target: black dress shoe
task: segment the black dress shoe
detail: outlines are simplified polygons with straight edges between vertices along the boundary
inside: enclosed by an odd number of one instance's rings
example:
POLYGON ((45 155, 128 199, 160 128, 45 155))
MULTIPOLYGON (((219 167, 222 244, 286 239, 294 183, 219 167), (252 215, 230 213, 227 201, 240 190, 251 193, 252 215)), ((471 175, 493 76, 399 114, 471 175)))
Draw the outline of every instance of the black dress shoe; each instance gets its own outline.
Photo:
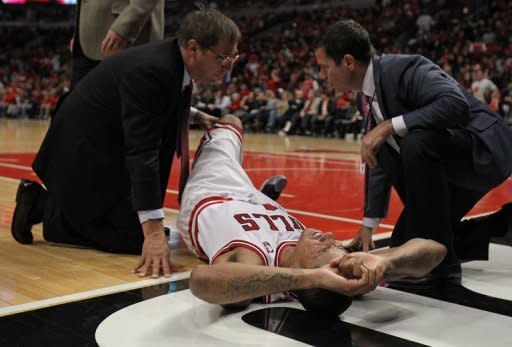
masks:
POLYGON ((11 226, 11 233, 15 240, 23 244, 29 244, 33 242, 33 236, 31 230, 32 226, 42 221, 42 211, 39 211, 38 206, 38 200, 44 191, 43 187, 35 181, 24 179, 19 184, 16 196, 16 205, 11 226))
POLYGON ((276 202, 280 196, 280 195, 287 185, 287 181, 286 177, 281 175, 276 175, 278 176, 273 176, 266 180, 261 186, 260 191, 276 202))
POLYGON ((395 280, 386 281, 388 288, 396 289, 406 291, 429 290, 433 290, 441 287, 461 285, 461 268, 460 261, 448 264, 442 264, 435 268, 431 273, 419 278, 407 277, 395 280))

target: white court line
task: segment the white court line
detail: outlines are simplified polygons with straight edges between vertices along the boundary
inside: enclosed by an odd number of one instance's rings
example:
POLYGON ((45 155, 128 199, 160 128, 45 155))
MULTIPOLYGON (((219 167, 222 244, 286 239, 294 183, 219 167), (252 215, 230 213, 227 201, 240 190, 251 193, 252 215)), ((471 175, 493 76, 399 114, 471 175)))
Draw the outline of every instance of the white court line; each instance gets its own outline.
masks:
POLYGON ((302 160, 306 160, 312 162, 317 162, 333 164, 346 165, 355 165, 355 162, 358 166, 361 161, 353 160, 343 160, 327 159, 315 157, 310 157, 297 155, 285 154, 267 154, 255 152, 245 152, 250 153, 254 156, 261 157, 267 157, 271 158, 276 157, 284 157, 287 159, 302 160))
POLYGON ((353 171, 359 172, 360 170, 360 166, 353 166, 355 167, 347 168, 292 168, 294 167, 278 168, 271 167, 267 168, 253 168, 245 169, 246 172, 261 171, 273 171, 277 170, 284 171, 306 171, 310 172, 312 171, 339 172, 355 172, 353 171))
POLYGON ((0 162, 0 166, 5 167, 18 169, 28 171, 32 171, 32 168, 28 166, 20 165, 13 164, 3 163, 0 162))
POLYGON ((0 158, 0 162, 18 162, 20 161, 16 158, 0 158))
MULTIPOLYGON (((308 216, 332 220, 344 222, 355 224, 362 224, 362 219, 355 219, 324 214, 304 211, 292 209, 287 209, 287 211, 293 214, 296 214, 308 216)), ((379 224, 380 227, 388 229, 393 229, 394 227, 393 225, 385 224, 379 224)))
POLYGON ((135 282, 126 283, 109 287, 90 290, 52 298, 46 299, 0 308, 0 317, 39 309, 92 298, 123 292, 166 283, 190 278, 190 271, 172 274, 170 278, 162 277, 155 279, 147 279, 135 282))
MULTIPOLYGON (((289 212, 293 214, 297 214, 324 219, 344 222, 361 225, 362 223, 362 219, 356 219, 325 214, 305 211, 293 209, 285 209, 289 212)), ((462 219, 484 216, 492 213, 496 211, 490 211, 488 212, 483 212, 483 213, 468 215, 462 219)), ((381 223, 379 227, 392 230, 394 227, 394 225, 381 223)), ((174 213, 178 213, 179 211, 178 209, 168 208, 164 208, 164 210, 174 213)), ((176 190, 167 189, 166 192, 173 194, 179 194, 176 190)), ((380 233, 376 235, 382 235, 387 233, 380 233)), ((285 193, 280 195, 285 196, 285 193)))
MULTIPOLYGON (((166 191, 167 193, 177 195, 179 191, 171 189, 166 189, 166 191)), ((283 193, 281 193, 281 195, 282 197, 293 198, 295 197, 295 195, 283 193)))

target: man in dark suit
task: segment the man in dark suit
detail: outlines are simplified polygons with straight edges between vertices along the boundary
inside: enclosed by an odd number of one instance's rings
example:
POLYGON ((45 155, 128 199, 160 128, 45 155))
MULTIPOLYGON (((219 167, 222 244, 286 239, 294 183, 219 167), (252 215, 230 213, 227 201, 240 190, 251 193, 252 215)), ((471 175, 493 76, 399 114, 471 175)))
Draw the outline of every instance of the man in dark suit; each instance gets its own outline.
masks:
POLYGON ((493 236, 504 236, 507 232, 511 233, 512 204, 505 205, 497 214, 469 223, 460 222, 463 216, 488 192, 508 178, 512 170, 512 131, 502 120, 482 103, 470 95, 438 66, 421 55, 374 55, 368 32, 355 21, 345 20, 334 24, 323 37, 316 52, 316 57, 321 69, 321 73, 331 86, 340 91, 351 90, 358 91, 359 110, 365 119, 365 135, 362 141, 361 152, 362 161, 366 167, 364 216, 363 225, 350 246, 366 251, 373 247, 372 230, 387 213, 391 187, 395 188, 405 206, 392 233, 391 246, 398 246, 415 237, 434 239, 447 247, 448 253, 444 261, 425 281, 450 278, 460 282, 460 259, 487 259, 489 239, 493 236))
MULTIPOLYGON (((174 153, 182 158, 182 174, 180 180, 180 189, 184 186, 188 173, 188 137, 189 107, 192 82, 209 83, 220 80, 238 58, 237 49, 240 33, 236 24, 218 11, 203 8, 189 14, 182 23, 175 39, 169 39, 128 49, 105 60, 79 83, 62 105, 52 122, 33 164, 34 170, 44 183, 46 190, 33 181, 23 180, 18 188, 17 203, 12 225, 12 233, 17 242, 32 243, 31 226, 43 221, 43 236, 48 241, 87 246, 110 252, 143 254, 135 270, 142 276, 149 274, 158 278, 161 268, 166 276, 170 275, 169 249, 163 226, 163 204, 174 153)), ((205 128, 212 124, 214 118, 198 111, 193 117, 205 128)))

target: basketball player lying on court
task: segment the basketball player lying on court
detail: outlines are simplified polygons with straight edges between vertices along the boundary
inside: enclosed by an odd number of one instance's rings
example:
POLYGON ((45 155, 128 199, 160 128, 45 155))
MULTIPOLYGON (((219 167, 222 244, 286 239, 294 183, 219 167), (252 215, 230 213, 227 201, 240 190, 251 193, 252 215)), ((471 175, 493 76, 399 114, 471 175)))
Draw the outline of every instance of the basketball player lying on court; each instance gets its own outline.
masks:
POLYGON ((331 233, 305 228, 302 223, 290 215, 276 202, 255 188, 242 166, 242 125, 237 117, 226 115, 205 134, 197 151, 192 171, 184 191, 177 222, 178 229, 189 248, 210 265, 198 265, 192 272, 190 279, 190 287, 193 294, 208 302, 234 307, 243 307, 249 304, 253 298, 263 297, 267 302, 276 298, 273 294, 295 291, 304 307, 310 306, 304 299, 318 292, 327 300, 324 308, 333 307, 335 298, 331 295, 337 292, 342 301, 349 296, 364 294, 374 289, 381 280, 405 276, 419 277, 425 275, 441 262, 446 251, 444 246, 432 240, 414 239, 399 247, 372 253, 347 253, 333 237, 331 233))

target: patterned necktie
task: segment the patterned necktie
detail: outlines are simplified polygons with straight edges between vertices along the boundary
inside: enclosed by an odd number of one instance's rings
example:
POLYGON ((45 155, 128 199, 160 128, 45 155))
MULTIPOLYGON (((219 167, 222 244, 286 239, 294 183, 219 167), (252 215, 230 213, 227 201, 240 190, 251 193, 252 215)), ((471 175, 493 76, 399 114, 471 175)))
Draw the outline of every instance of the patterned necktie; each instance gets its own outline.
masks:
POLYGON ((178 202, 181 202, 181 197, 189 175, 189 133, 189 121, 192 90, 192 82, 184 88, 182 95, 183 101, 183 106, 179 122, 177 141, 177 153, 178 157, 181 157, 181 165, 179 187, 178 198, 178 202))
POLYGON ((369 132, 373 127, 373 118, 372 111, 370 105, 370 101, 368 96, 361 92, 359 92, 357 96, 356 102, 358 110, 362 116, 363 118, 364 124, 363 128, 365 134, 369 132))
MULTIPOLYGON (((363 93, 359 92, 356 99, 356 105, 361 115, 362 115, 364 124, 363 123, 364 134, 368 133, 373 127, 373 117, 369 97, 363 93)), ((369 198, 370 180, 370 170, 366 163, 362 163, 360 169, 363 174, 364 172, 364 210, 366 210, 368 203, 369 198)))

